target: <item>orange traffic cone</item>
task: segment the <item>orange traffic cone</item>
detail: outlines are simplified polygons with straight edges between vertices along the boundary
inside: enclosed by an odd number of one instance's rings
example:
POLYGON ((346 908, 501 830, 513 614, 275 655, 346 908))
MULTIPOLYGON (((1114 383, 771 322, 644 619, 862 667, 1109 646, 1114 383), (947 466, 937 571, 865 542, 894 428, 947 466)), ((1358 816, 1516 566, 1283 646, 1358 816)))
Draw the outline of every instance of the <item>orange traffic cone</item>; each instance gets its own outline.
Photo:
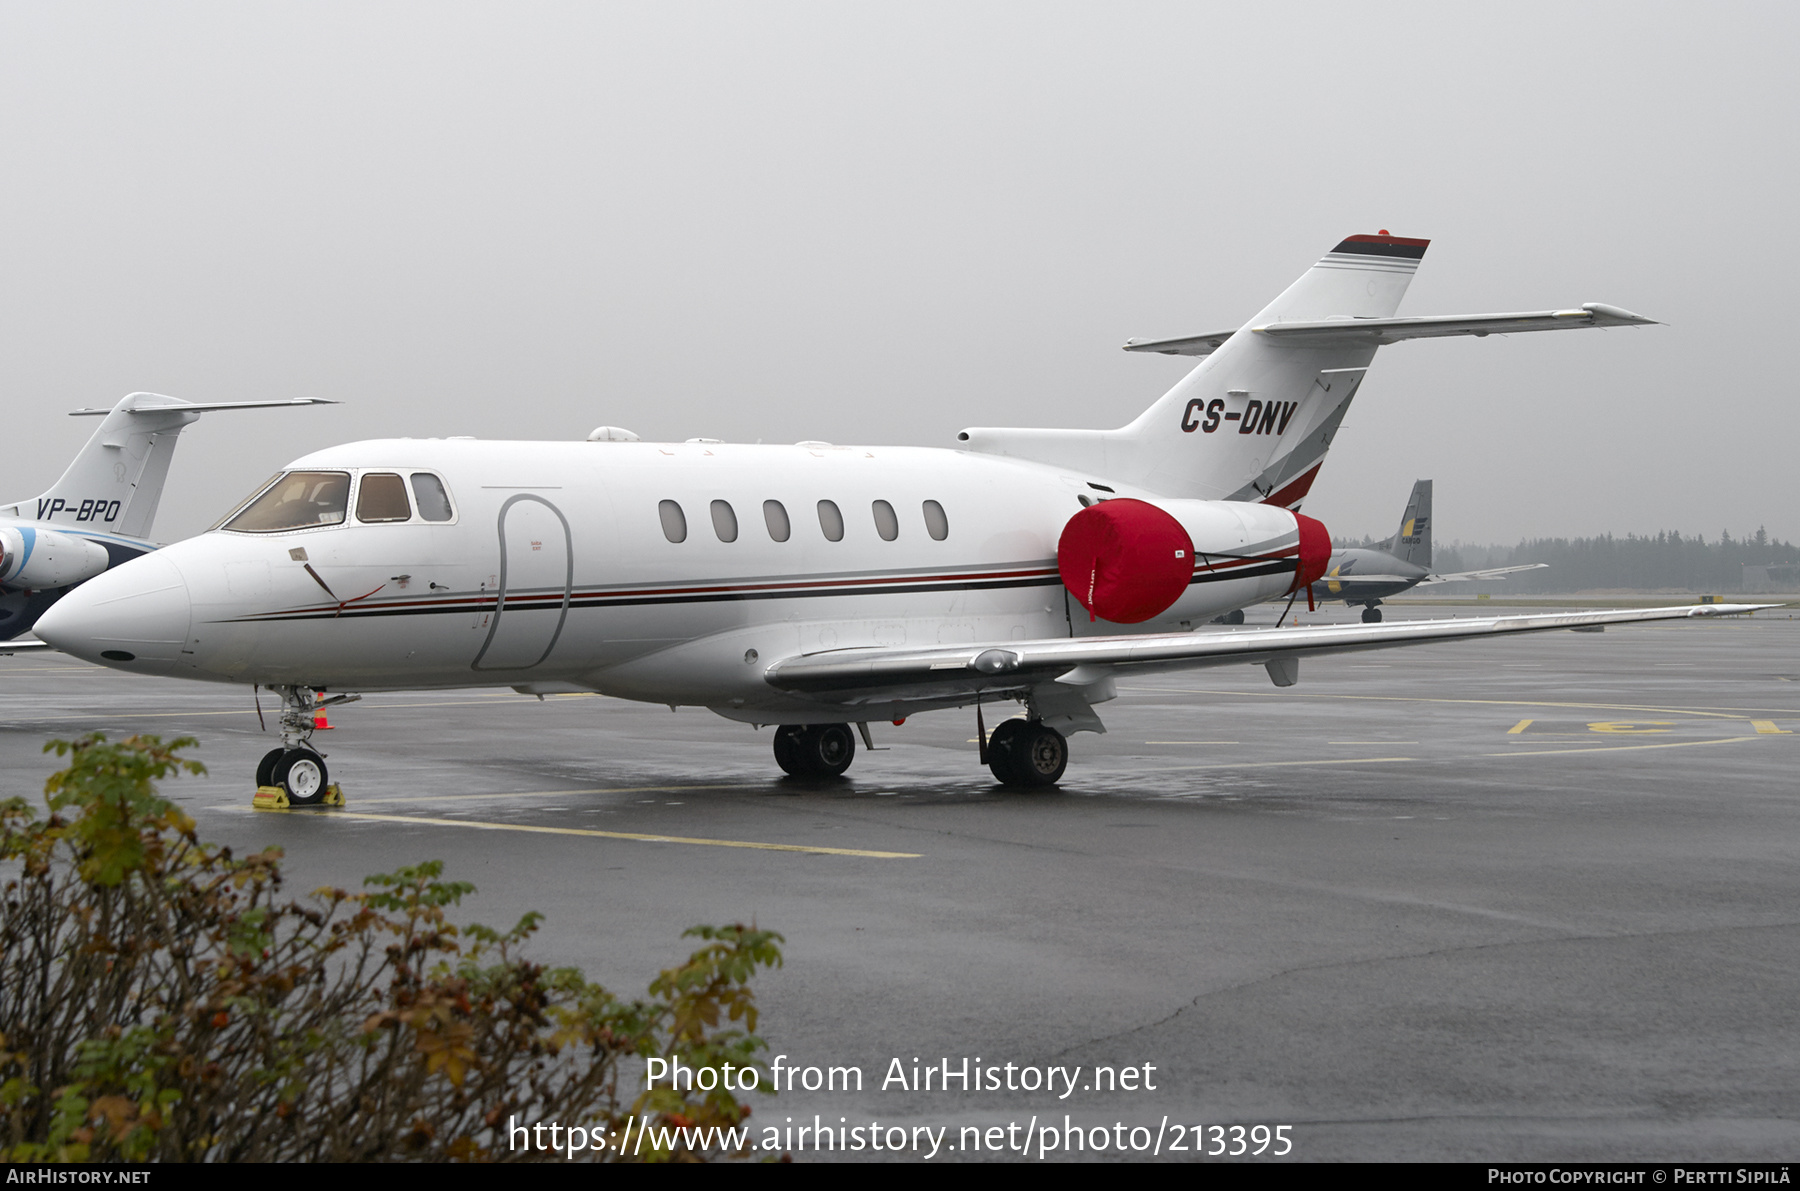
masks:
MULTIPOLYGON (((329 724, 324 708, 321 706, 315 709, 314 730, 333 730, 333 726, 329 724)), ((325 692, 315 692, 317 696, 323 696, 325 692)))

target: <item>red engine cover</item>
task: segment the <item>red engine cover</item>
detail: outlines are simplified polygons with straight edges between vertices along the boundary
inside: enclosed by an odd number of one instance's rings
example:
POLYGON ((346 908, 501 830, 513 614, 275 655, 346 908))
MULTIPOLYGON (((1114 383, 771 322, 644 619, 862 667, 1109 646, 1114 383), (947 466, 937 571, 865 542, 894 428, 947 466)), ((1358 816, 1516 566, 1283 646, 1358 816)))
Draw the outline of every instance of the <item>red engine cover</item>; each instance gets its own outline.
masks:
POLYGON ((1295 517, 1299 533, 1298 561, 1295 581, 1289 592, 1308 586, 1323 576, 1328 566, 1332 551, 1329 531, 1320 521, 1296 512, 1295 517))
POLYGON ((1129 498, 1115 498, 1087 507, 1067 521, 1058 544, 1058 566, 1063 583, 1090 614, 1114 623, 1131 624, 1147 621, 1173 605, 1186 589, 1194 571, 1194 549, 1188 532, 1172 515, 1149 503, 1129 498))

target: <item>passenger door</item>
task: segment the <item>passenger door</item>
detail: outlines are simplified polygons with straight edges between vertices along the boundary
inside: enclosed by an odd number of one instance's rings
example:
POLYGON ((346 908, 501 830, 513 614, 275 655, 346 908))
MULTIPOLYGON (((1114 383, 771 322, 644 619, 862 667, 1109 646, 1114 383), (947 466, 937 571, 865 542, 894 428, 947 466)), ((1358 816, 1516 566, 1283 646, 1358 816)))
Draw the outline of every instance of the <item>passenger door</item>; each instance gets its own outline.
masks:
POLYGON ((496 608, 483 643, 471 666, 481 671, 531 669, 549 657, 563 631, 569 607, 573 573, 572 538, 566 517, 548 500, 532 493, 510 496, 501 507, 498 520, 500 559, 496 608))

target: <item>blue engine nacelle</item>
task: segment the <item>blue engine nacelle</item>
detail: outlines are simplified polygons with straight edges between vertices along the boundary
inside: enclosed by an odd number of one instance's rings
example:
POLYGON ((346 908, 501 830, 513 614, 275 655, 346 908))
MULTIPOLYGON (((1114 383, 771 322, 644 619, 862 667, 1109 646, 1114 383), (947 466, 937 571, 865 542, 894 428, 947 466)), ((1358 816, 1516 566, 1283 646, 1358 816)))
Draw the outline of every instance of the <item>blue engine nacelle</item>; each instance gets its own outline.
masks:
POLYGON ((88 539, 34 526, 0 526, 0 588, 11 590, 44 590, 71 586, 98 575, 108 568, 110 559, 106 548, 88 539))

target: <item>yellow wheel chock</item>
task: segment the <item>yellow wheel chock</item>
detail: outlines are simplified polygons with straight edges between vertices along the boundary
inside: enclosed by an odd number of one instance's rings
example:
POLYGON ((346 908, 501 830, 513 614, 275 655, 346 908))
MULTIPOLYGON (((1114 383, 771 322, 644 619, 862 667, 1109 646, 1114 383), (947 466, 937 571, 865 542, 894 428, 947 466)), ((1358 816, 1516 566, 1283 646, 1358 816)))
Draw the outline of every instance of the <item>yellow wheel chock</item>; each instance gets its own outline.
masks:
MULTIPOLYGON (((292 810, 292 804, 285 788, 279 785, 259 786, 253 797, 252 805, 255 810, 292 810)), ((342 807, 347 804, 340 786, 336 782, 327 786, 319 806, 342 807)))

